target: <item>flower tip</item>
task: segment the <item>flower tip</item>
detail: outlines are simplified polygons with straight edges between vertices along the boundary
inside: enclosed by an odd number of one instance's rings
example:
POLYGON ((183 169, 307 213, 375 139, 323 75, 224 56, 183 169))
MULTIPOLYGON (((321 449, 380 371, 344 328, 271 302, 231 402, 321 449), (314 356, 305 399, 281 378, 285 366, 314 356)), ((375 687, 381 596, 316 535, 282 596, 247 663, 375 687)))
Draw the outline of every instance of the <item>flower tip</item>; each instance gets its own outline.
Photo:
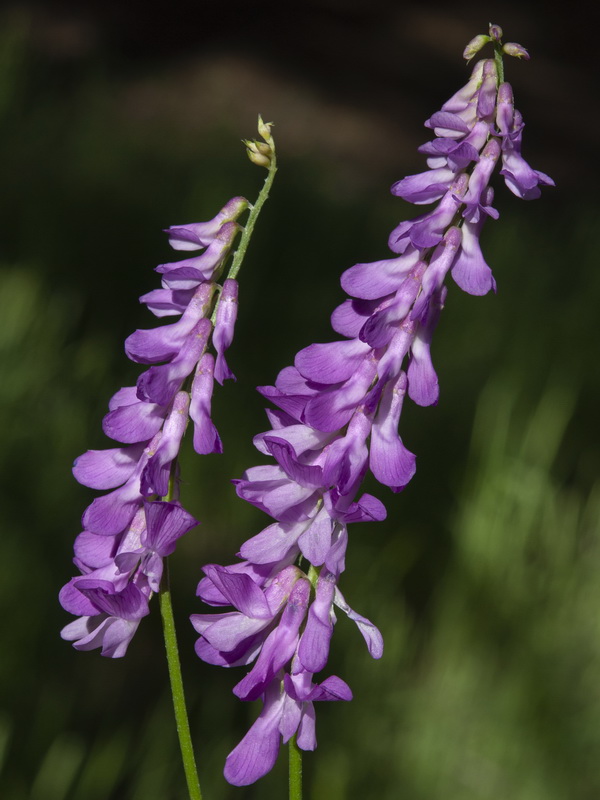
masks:
POLYGON ((503 31, 500 26, 489 22, 489 37, 499 43, 500 43, 501 39, 503 35, 503 31))
POLYGON ((258 133, 268 144, 272 144, 272 138, 271 129, 274 123, 270 122, 266 123, 263 120, 261 115, 259 113, 258 118, 258 133))

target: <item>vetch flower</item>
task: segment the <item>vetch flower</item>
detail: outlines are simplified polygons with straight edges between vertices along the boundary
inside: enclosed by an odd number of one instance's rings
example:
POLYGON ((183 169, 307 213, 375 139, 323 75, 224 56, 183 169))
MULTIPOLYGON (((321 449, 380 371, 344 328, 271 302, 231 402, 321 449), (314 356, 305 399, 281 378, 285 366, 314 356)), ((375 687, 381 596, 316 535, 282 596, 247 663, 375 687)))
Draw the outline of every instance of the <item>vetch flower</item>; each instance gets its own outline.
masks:
POLYGON ((176 250, 203 250, 200 255, 156 268, 162 276, 162 288, 140 298, 158 317, 180 315, 178 321, 152 329, 135 331, 125 342, 126 353, 132 361, 149 366, 133 387, 123 387, 112 397, 103 424, 104 432, 122 446, 90 451, 77 458, 72 471, 79 482, 94 489, 108 492, 93 500, 82 516, 84 530, 76 540, 74 561, 81 574, 60 590, 61 605, 79 618, 65 627, 61 635, 79 649, 101 647, 103 656, 123 657, 142 617, 148 613, 148 601, 160 588, 164 558, 172 553, 179 538, 199 523, 178 502, 178 455, 190 416, 194 424, 194 447, 200 453, 222 452, 221 440, 211 418, 211 402, 215 356, 208 351, 213 335, 220 381, 231 375, 223 354, 231 344, 237 304, 237 281, 227 279, 221 289, 217 283, 240 227, 236 218, 249 207, 246 199, 238 197, 230 200, 211 221, 168 228, 169 242, 176 250), (216 330, 210 316, 215 315, 216 330))
MULTIPOLYGON (((240 546, 241 562, 223 568, 211 564, 199 586, 199 596, 210 605, 237 609, 191 616, 199 638, 195 652, 206 661, 219 665, 251 667, 233 690, 241 700, 262 699, 263 707, 257 720, 226 760, 225 775, 230 784, 248 785, 266 773, 274 764, 280 744, 295 735, 300 749, 314 748, 314 699, 351 699, 349 687, 335 675, 317 684, 313 677, 326 667, 338 607, 358 625, 373 659, 383 656, 383 639, 374 624, 349 608, 341 592, 350 524, 385 519, 385 509, 379 500, 359 489, 367 472, 394 492, 403 491, 416 473, 416 458, 399 434, 401 412, 406 396, 419 405, 433 405, 439 401, 439 384, 431 353, 433 334, 446 299, 448 274, 465 292, 479 296, 497 288, 478 241, 486 218, 498 219, 490 182, 497 167, 511 192, 527 200, 538 196, 542 185, 553 185, 549 177, 529 167, 521 155, 523 120, 514 108, 512 90, 503 78, 501 28, 491 24, 488 34, 475 37, 464 51, 468 60, 490 43, 496 56, 478 61, 469 81, 424 123, 435 137, 419 149, 427 157, 427 170, 394 183, 392 193, 420 207, 436 203, 434 209, 399 224, 388 238, 393 257, 352 266, 343 273, 340 283, 349 296, 332 314, 332 327, 341 339, 311 344, 296 355, 293 365, 282 370, 273 385, 258 390, 278 408, 267 413, 272 427, 255 438, 256 449, 274 459, 274 463, 249 468, 234 484, 238 495, 272 517, 269 525, 240 546), (294 583, 276 607, 268 601, 283 575, 294 583)), ((510 44, 503 52, 524 58, 524 48, 510 44)))

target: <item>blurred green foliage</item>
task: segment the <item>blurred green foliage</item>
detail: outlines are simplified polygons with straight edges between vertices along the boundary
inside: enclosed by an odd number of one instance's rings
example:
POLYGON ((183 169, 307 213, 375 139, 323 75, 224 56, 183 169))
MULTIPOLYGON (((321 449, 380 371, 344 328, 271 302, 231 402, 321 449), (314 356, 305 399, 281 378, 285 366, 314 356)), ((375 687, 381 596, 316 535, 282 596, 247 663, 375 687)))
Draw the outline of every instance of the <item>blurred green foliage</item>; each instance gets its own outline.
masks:
MULTIPOLYGON (((371 662, 355 627, 341 618, 334 639, 331 670, 349 681, 355 701, 318 708, 319 750, 305 758, 307 797, 334 800, 345 798, 591 800, 600 795, 600 587, 600 552, 597 426, 596 308, 600 285, 591 235, 598 205, 548 194, 534 204, 499 198, 503 218, 484 237, 484 247, 501 289, 496 297, 472 298, 452 287, 433 348, 443 393, 437 408, 405 408, 402 438, 419 457, 417 477, 402 496, 386 495, 387 522, 353 529, 343 589, 350 604, 381 626, 387 646, 382 662, 371 662)), ((96 60, 77 72, 53 70, 27 50, 27 19, 13 17, 0 35, 0 120, 2 249, 0 307, 3 517, 0 553, 2 652, 0 663, 0 786, 8 800, 173 800, 184 795, 157 613, 144 621, 124 661, 75 652, 57 636, 66 619, 55 597, 72 572, 70 548, 91 493, 71 480, 68 464, 86 448, 107 446, 99 425, 111 393, 135 380, 137 369, 123 357, 122 340, 132 329, 154 324, 135 298, 158 284, 152 266, 171 257, 159 229, 174 223, 208 218, 234 193, 255 197, 263 175, 245 161, 236 131, 214 128, 198 142, 164 120, 152 126, 127 121, 113 101, 115 78, 96 60)), ((357 261, 385 257, 385 235, 408 208, 388 197, 331 196, 326 165, 284 157, 272 198, 259 224, 243 273, 239 325, 230 360, 239 382, 216 393, 214 414, 227 450, 222 457, 183 456, 183 501, 203 522, 171 559, 172 582, 193 728, 206 799, 285 797, 285 759, 257 787, 234 791, 221 777, 223 761, 257 712, 230 695, 237 675, 202 664, 195 657, 188 614, 199 609, 193 592, 203 563, 231 563, 240 543, 264 525, 262 514, 237 500, 228 480, 258 460, 250 438, 265 425, 257 384, 269 383, 300 347, 329 337, 328 314, 342 296, 337 284, 339 272, 357 261)))

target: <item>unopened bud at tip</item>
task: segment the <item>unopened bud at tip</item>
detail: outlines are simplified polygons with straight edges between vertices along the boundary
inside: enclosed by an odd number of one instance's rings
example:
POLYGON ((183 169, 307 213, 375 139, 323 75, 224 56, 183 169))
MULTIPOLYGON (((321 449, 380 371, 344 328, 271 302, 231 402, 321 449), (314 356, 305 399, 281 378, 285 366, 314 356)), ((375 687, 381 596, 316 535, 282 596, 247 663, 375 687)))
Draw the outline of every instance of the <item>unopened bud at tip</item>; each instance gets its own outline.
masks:
POLYGON ((528 60, 530 59, 529 53, 522 45, 515 43, 510 42, 503 45, 503 52, 510 56, 518 58, 528 60))
POLYGON ((259 113, 258 120, 258 132, 263 139, 270 144, 272 140, 271 129, 273 122, 265 123, 259 113))
POLYGON ((503 35, 502 28, 498 25, 490 23, 489 26, 489 34, 492 39, 499 43, 503 35))

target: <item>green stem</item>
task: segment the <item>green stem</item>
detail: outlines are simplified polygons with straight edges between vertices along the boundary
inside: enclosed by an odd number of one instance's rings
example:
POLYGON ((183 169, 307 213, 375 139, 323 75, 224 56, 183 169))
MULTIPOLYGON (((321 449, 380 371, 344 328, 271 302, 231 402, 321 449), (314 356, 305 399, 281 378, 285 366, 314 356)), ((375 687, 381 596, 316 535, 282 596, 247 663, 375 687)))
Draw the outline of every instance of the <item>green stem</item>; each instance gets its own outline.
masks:
POLYGON ((169 584, 167 559, 165 559, 165 571, 163 577, 163 583, 159 592, 159 600, 163 627, 169 674, 176 724, 188 790, 190 800, 202 800, 202 796, 198 776, 192 742, 186 706, 181 670, 169 584))
POLYGON ((234 255, 230 269, 227 276, 228 279, 235 279, 240 269, 256 222, 262 208, 267 199, 277 171, 275 148, 274 142, 271 139, 272 154, 270 158, 270 164, 267 177, 256 202, 250 212, 242 233, 239 246, 234 255))
POLYGON ((296 740, 296 734, 290 740, 288 745, 289 751, 289 800, 302 800, 302 752, 298 746, 296 740))
POLYGON ((494 44, 494 58, 496 66, 498 79, 498 84, 504 83, 504 69, 503 62, 502 45, 496 41, 494 44))

